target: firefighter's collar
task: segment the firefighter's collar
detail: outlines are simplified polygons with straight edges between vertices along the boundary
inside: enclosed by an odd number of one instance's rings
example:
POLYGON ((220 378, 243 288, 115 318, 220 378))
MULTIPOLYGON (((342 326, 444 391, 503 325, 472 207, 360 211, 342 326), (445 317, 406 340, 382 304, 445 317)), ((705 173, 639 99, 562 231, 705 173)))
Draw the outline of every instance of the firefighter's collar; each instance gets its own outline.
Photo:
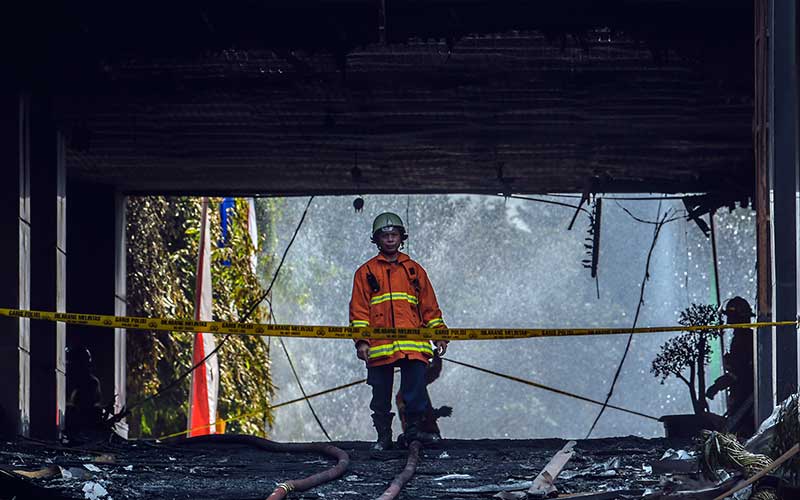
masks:
POLYGON ((380 251, 376 257, 377 260, 389 263, 394 262, 404 262, 410 260, 410 257, 406 254, 402 252, 398 251, 398 255, 396 260, 392 261, 389 261, 380 251))

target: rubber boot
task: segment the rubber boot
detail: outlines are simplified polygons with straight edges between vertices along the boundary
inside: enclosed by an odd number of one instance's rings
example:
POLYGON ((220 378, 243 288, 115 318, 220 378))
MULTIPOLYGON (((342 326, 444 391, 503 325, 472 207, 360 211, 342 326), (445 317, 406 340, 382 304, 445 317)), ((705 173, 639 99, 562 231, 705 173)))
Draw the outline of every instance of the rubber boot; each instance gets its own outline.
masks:
POLYGON ((372 448, 373 451, 382 451, 391 449, 393 447, 392 434, 392 421, 395 414, 393 413, 386 414, 372 414, 373 423, 377 433, 377 439, 372 448))

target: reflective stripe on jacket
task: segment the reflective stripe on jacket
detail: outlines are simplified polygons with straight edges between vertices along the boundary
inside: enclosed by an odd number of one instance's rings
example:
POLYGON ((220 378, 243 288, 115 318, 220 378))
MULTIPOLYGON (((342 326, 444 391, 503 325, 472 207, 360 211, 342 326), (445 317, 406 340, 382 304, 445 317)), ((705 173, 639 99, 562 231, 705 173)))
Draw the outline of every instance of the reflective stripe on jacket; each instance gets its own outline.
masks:
MULTIPOLYGON (((399 252, 398 260, 390 263, 380 254, 359 267, 354 276, 353 290, 350 305, 350 326, 355 327, 394 328, 446 328, 432 285, 424 268, 404 254, 399 252), (374 276, 379 289, 373 292, 368 277, 370 273, 374 276)), ((366 340, 370 347, 368 366, 378 366, 391 363, 402 358, 416 359, 426 362, 434 355, 430 341, 398 340, 366 340)))

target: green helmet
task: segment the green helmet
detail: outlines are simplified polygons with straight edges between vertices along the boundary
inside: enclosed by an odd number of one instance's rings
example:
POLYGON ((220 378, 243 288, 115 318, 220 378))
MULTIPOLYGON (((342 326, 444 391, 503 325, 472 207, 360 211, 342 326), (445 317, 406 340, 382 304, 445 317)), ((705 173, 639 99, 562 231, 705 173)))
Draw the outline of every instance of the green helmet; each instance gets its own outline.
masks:
POLYGON ((373 239, 377 232, 385 228, 395 228, 399 229, 402 235, 405 235, 405 228, 402 219, 396 214, 389 212, 385 212, 377 216, 374 220, 372 228, 373 239))

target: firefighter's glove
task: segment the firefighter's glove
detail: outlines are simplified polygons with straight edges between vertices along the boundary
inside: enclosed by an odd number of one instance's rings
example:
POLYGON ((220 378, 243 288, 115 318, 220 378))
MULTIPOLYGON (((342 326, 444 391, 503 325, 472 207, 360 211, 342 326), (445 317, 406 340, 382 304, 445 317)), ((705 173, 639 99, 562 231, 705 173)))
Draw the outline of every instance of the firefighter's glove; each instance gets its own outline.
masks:
POLYGON ((366 363, 369 358, 369 352, 370 348, 368 343, 365 341, 361 341, 356 344, 357 357, 362 360, 366 363))
POLYGON ((444 340, 436 340, 434 343, 436 347, 436 354, 441 357, 442 356, 446 353, 448 342, 444 340))

